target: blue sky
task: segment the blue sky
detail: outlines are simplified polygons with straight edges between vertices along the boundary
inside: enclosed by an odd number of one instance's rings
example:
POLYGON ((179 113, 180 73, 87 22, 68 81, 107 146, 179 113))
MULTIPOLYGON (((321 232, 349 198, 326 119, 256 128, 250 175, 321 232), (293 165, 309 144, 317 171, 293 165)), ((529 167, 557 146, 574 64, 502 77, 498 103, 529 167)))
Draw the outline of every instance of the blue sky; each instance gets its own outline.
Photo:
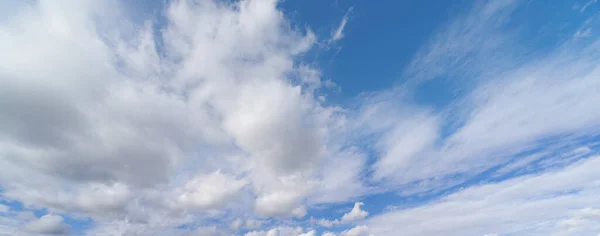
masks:
POLYGON ((600 131, 600 42, 597 37, 600 5, 595 0, 571 1, 349 1, 243 0, 113 1, 3 1, 0 7, 0 43, 0 129, 0 235, 228 235, 263 236, 464 235, 596 235, 600 234, 600 131))

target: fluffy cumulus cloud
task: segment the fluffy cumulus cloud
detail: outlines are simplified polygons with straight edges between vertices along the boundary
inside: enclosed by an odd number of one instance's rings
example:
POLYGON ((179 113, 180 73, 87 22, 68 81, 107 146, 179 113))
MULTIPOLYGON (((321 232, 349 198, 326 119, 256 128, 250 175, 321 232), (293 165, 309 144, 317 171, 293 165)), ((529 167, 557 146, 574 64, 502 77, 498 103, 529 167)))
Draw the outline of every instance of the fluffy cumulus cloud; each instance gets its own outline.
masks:
MULTIPOLYGON (((145 224, 170 225, 184 224, 221 214, 228 208, 241 214, 248 211, 262 217, 303 217, 306 213, 307 197, 316 193, 326 196, 321 202, 343 201, 362 193, 362 185, 357 179, 362 169, 360 153, 345 151, 337 137, 330 136, 329 130, 338 129, 340 109, 323 105, 313 92, 320 87, 319 71, 305 64, 297 65, 294 58, 310 49, 315 42, 315 35, 308 29, 298 29, 291 25, 278 9, 276 1, 172 1, 165 6, 163 28, 157 28, 158 22, 138 22, 131 19, 127 6, 120 2, 76 1, 58 4, 48 0, 9 5, 15 9, 10 18, 1 22, 0 46, 4 63, 0 69, 1 104, 0 127, 0 164, 7 169, 0 174, 2 193, 7 199, 22 202, 25 206, 92 217, 100 228, 113 224, 124 224, 133 229, 145 224), (333 173, 331 165, 345 160, 358 162, 342 174, 333 173)), ((246 227, 259 227, 248 221, 246 227)))
POLYGON ((246 184, 246 182, 242 180, 238 180, 223 174, 219 171, 215 172, 207 175, 208 176, 197 177, 187 182, 178 197, 178 201, 186 208, 198 208, 202 209, 221 208, 229 202, 234 201, 234 199, 246 184))
POLYGON ((343 215, 341 219, 342 222, 349 222, 358 220, 363 219, 368 216, 368 212, 365 211, 361 209, 361 205, 362 206, 365 204, 361 202, 356 202, 354 205, 353 209, 349 212, 343 215))
POLYGON ((328 228, 338 224, 346 224, 360 220, 364 219, 368 216, 368 212, 367 212, 360 208, 365 204, 362 202, 356 202, 350 212, 346 213, 339 219, 332 220, 322 219, 317 221, 318 224, 324 227, 328 228))
MULTIPOLYGON (((600 233, 599 174, 600 100, 600 43, 595 36, 597 16, 571 23, 573 30, 545 28, 546 36, 554 29, 562 35, 538 50, 532 49, 528 25, 512 30, 530 7, 520 1, 478 1, 439 26, 400 72, 402 84, 364 93, 341 102, 328 98, 332 84, 313 56, 327 54, 330 48, 317 45, 341 44, 353 37, 347 28, 360 19, 360 9, 352 7, 322 35, 299 23, 275 0, 173 0, 154 5, 156 14, 139 13, 138 7, 122 1, 39 1, 0 2, 0 36, 0 225, 0 235, 70 234, 83 235, 241 235, 253 236, 466 235, 589 235, 600 233), (420 100, 423 86, 436 82, 455 92, 440 108, 420 100)), ((582 1, 573 12, 579 16, 591 12, 596 4, 582 1)))
POLYGON ((24 227, 25 231, 35 233, 47 234, 60 235, 68 234, 70 228, 67 224, 63 223, 63 219, 61 216, 49 214, 43 216, 37 220, 27 223, 24 227))

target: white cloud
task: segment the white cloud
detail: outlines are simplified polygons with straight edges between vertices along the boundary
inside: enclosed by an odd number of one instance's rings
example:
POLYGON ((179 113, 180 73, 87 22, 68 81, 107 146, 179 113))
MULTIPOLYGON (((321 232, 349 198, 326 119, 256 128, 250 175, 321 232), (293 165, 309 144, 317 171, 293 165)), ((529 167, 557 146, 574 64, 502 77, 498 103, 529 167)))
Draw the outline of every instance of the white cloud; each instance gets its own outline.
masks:
POLYGON ((332 33, 332 35, 330 41, 335 42, 333 41, 337 41, 343 38, 344 36, 343 31, 347 23, 349 15, 352 11, 353 8, 349 8, 343 17, 338 27, 332 33))
POLYGON ((323 219, 317 220, 317 224, 328 228, 338 224, 346 224, 360 220, 361 220, 365 218, 370 214, 360 208, 365 204, 362 202, 355 202, 354 206, 353 207, 350 212, 345 213, 340 219, 330 220, 323 219))
POLYGON ((263 226, 264 221, 260 220, 252 219, 248 219, 244 220, 240 218, 237 218, 237 219, 231 222, 229 226, 235 231, 237 231, 243 228, 244 229, 248 229, 252 230, 261 228, 262 224, 263 226))
POLYGON ((293 228, 295 227, 278 226, 280 227, 275 227, 267 231, 252 231, 245 234, 243 235, 246 236, 313 236, 315 235, 315 231, 313 230, 306 232, 301 228, 299 227, 293 228))
POLYGON ((600 99, 595 91, 600 87, 598 82, 600 57, 590 52, 598 50, 598 43, 566 41, 559 47, 531 61, 517 61, 505 55, 512 55, 514 39, 503 27, 518 3, 511 1, 489 1, 484 4, 477 4, 466 16, 460 17, 435 33, 433 40, 417 54, 406 71, 411 79, 406 85, 370 96, 363 100, 359 122, 364 122, 368 134, 375 134, 378 159, 373 166, 373 180, 389 189, 400 189, 401 195, 410 195, 447 188, 465 181, 489 168, 509 162, 512 155, 535 147, 542 140, 562 137, 564 144, 578 137, 568 136, 574 134, 584 135, 596 133, 600 114, 593 107, 598 107, 600 99), (440 112, 435 113, 426 107, 415 105, 412 101, 410 89, 427 80, 436 79, 440 74, 450 78, 455 83, 468 83, 474 85, 461 87, 460 97, 440 112))
POLYGON ((178 200, 187 208, 212 209, 219 208, 223 208, 227 203, 232 202, 242 189, 248 183, 244 180, 236 179, 235 177, 224 174, 219 170, 204 176, 199 176, 187 182, 181 192, 178 196, 178 200))
POLYGON ((236 219, 230 223, 229 227, 235 231, 239 230, 242 226, 243 224, 243 220, 239 218, 236 219))
POLYGON ((23 233, 23 225, 28 221, 34 220, 37 218, 30 212, 20 212, 10 211, 7 206, 4 212, 0 212, 0 235, 16 235, 19 233, 23 233))
POLYGON ((600 189, 597 181, 598 175, 594 170, 600 166, 600 157, 596 156, 579 162, 562 170, 511 179, 502 182, 471 187, 450 195, 430 204, 413 208, 392 211, 369 219, 369 227, 374 235, 393 235, 400 231, 405 235, 438 235, 442 233, 447 234, 466 235, 496 233, 503 234, 549 235, 563 231, 565 226, 573 227, 584 232, 593 232, 600 233, 600 229, 595 225, 579 223, 581 219, 594 219, 598 204, 595 199, 600 189))
POLYGON ((299 236, 316 236, 316 231, 312 230, 305 233, 297 235, 299 236))
POLYGON ((195 3, 183 0, 170 2, 165 11, 165 24, 159 27, 151 22, 135 22, 118 1, 98 3, 74 1, 66 5, 43 1, 15 6, 12 20, 0 22, 0 62, 0 78, 0 101, 0 134, 0 164, 8 170, 0 172, 1 195, 34 208, 47 208, 60 213, 84 214, 98 222, 93 232, 160 232, 176 225, 213 216, 235 204, 242 206, 235 214, 254 209, 258 215, 266 217, 303 217, 307 212, 307 203, 344 201, 364 193, 360 178, 363 157, 357 152, 342 156, 339 138, 331 138, 328 133, 342 116, 316 98, 314 92, 321 84, 319 71, 307 64, 295 65, 297 56, 309 50, 316 40, 311 31, 302 32, 292 28, 277 7, 277 1, 243 1, 231 4, 214 1, 195 3), (348 172, 341 173, 329 168, 321 169, 322 162, 341 164, 348 155, 348 172), (299 77, 300 85, 291 84, 294 76, 299 77), (323 199, 307 200, 321 195, 323 199))
POLYGON ((337 220, 333 220, 321 219, 319 220, 317 220, 316 223, 324 227, 329 228, 335 225, 340 223, 340 221, 336 219, 337 220))
MULTIPOLYGON (((327 203, 344 202, 362 195, 366 194, 367 188, 362 180, 364 174, 367 156, 355 147, 352 147, 329 154, 321 167, 321 175, 315 183, 314 190, 310 196, 309 201, 316 204, 321 203, 327 203)), ((348 134, 338 134, 334 133, 332 136, 338 135, 342 137, 348 134)))
POLYGON ((171 227, 173 222, 154 221, 149 223, 137 223, 126 221, 106 221, 96 225, 91 229, 85 232, 86 234, 91 236, 112 235, 180 235, 184 236, 191 235, 199 235, 203 236, 212 235, 225 235, 215 227, 199 227, 195 230, 191 231, 186 229, 179 229, 171 227))
POLYGON ((593 126, 600 114, 587 108, 596 106, 596 95, 591 89, 600 86, 594 79, 599 70, 593 65, 589 63, 598 59, 575 53, 574 55, 550 58, 541 65, 537 64, 527 67, 512 75, 508 75, 506 83, 495 83, 483 85, 472 95, 477 97, 480 103, 470 115, 466 124, 450 138, 450 142, 463 143, 475 146, 480 143, 486 143, 486 147, 496 147, 514 143, 526 143, 526 140, 537 139, 541 137, 576 131, 593 126), (559 64, 568 65, 572 68, 580 68, 580 71, 554 69, 559 64), (482 136, 481 133, 495 134, 491 136, 482 136), (557 117, 548 121, 546 117, 557 117), (472 137, 481 137, 476 140, 472 137), (502 106, 502 110, 496 109, 502 106))
POLYGON ((70 226, 64 223, 63 220, 64 220, 61 216, 52 214, 48 214, 43 216, 36 220, 28 223, 24 227, 25 231, 35 233, 47 234, 58 235, 64 235, 68 234, 70 230, 70 226))
POLYGON ((539 160, 545 156, 549 154, 550 153, 539 152, 520 158, 520 159, 505 166, 495 171, 496 174, 499 175, 510 173, 512 171, 522 170, 524 168, 528 165, 535 161, 539 160))
POLYGON ((367 226, 363 225, 359 226, 357 226, 348 230, 344 231, 339 235, 341 236, 370 236, 369 229, 367 226))
POLYGON ((600 209, 587 208, 572 211, 570 218, 562 220, 556 225, 560 228, 559 232, 555 235, 569 235, 575 233, 579 233, 590 232, 595 231, 600 232, 600 227, 597 226, 597 223, 600 219, 600 209))
POLYGON ((576 33, 572 36, 577 39, 578 38, 590 37, 591 35, 591 28, 584 28, 586 29, 581 29, 575 32, 576 33))
POLYGON ((342 222, 350 222, 363 219, 368 216, 368 212, 365 211, 361 209, 361 205, 362 206, 365 204, 362 202, 356 202, 354 205, 353 209, 349 212, 343 215, 341 219, 342 222))
POLYGON ((262 226, 263 222, 259 220, 247 219, 245 222, 245 228, 249 229, 253 229, 260 228, 262 226))
POLYGON ((271 216, 283 216, 281 217, 294 216, 300 218, 304 216, 306 213, 305 207, 299 204, 299 196, 302 196, 296 192, 290 191, 279 191, 266 194, 261 196, 256 199, 256 207, 255 205, 256 213, 260 216, 266 217, 271 216))
POLYGON ((412 168, 412 163, 416 162, 420 156, 426 155, 429 150, 439 137, 439 123, 435 116, 426 113, 422 114, 417 113, 404 118, 399 118, 396 122, 386 133, 379 142, 379 147, 382 152, 381 156, 378 161, 373 167, 376 170, 374 178, 377 180, 384 179, 389 177, 394 178, 403 178, 398 175, 405 175, 401 170, 407 170, 412 168))
POLYGON ((10 211, 10 207, 6 205, 2 204, 0 204, 0 213, 8 213, 10 211))
POLYGON ((521 2, 513 0, 494 0, 482 2, 476 2, 470 10, 452 20, 446 24, 442 24, 434 33, 429 43, 425 44, 417 53, 405 71, 405 76, 412 80, 408 84, 421 81, 435 79, 441 76, 448 78, 457 78, 466 79, 481 73, 488 74, 500 73, 507 67, 499 61, 509 60, 514 52, 513 45, 514 40, 509 33, 501 31, 502 27, 508 20, 513 12, 521 2))
POLYGON ((98 211, 118 211, 122 208, 126 206, 129 201, 131 201, 132 195, 131 191, 129 190, 127 186, 120 183, 116 183, 110 186, 99 184, 93 184, 89 185, 87 189, 83 190, 82 193, 77 196, 76 200, 76 204, 81 207, 81 208, 91 212, 98 211))
POLYGON ((579 10, 582 14, 589 6, 590 6, 596 3, 597 3, 598 0, 591 0, 589 1, 582 6, 579 10))
POLYGON ((224 235, 222 236, 228 235, 219 230, 214 226, 210 227, 201 227, 197 229, 196 229, 188 236, 213 236, 224 235))

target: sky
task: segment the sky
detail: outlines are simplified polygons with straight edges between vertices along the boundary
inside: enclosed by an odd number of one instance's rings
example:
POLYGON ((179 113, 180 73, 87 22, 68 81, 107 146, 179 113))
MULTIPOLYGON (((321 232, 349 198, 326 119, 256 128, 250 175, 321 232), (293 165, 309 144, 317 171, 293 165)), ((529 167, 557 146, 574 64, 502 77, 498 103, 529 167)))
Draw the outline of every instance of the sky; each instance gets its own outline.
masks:
POLYGON ((600 8, 596 0, 369 1, 361 0, 128 0, 124 1, 60 0, 0 0, 0 117, 0 235, 168 235, 319 236, 454 235, 505 236, 522 235, 600 235, 600 8))

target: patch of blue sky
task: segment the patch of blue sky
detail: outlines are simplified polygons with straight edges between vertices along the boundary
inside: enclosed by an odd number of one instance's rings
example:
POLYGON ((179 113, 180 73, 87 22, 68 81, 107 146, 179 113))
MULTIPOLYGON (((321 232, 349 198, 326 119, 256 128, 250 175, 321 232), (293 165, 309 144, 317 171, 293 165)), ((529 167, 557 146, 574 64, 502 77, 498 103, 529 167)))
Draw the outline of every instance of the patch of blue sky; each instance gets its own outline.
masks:
MULTIPOLYGON (((0 204, 6 205, 6 206, 10 207, 10 210, 13 211, 23 211, 24 209, 24 207, 22 203, 17 201, 8 201, 2 198, 0 198, 0 204)), ((1 191, 0 191, 1 194, 3 192, 1 191)))

